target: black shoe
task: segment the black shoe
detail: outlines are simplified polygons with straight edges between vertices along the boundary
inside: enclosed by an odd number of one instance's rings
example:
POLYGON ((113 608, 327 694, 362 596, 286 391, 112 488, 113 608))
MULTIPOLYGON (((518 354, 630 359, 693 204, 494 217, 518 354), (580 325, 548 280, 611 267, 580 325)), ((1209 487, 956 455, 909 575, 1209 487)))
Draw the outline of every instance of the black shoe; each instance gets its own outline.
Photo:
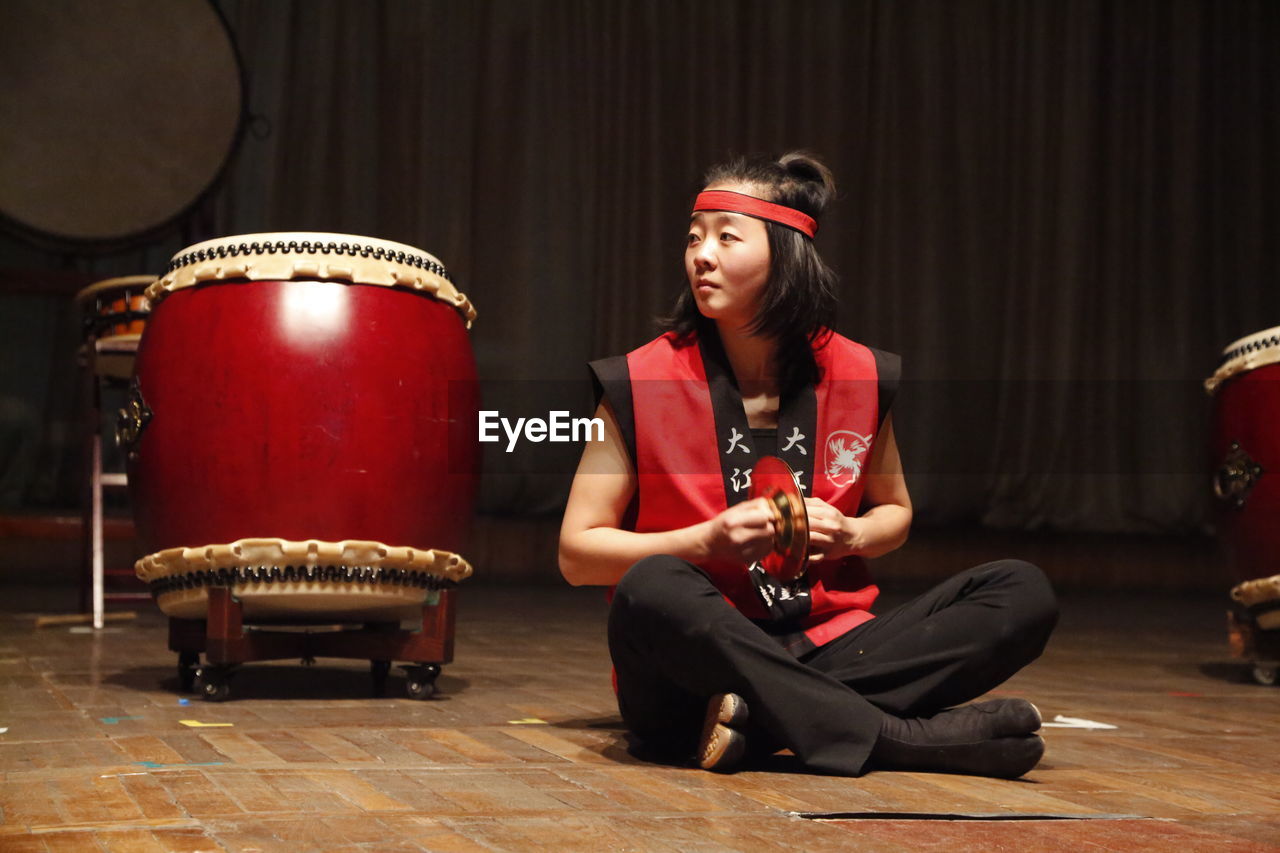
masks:
POLYGON ((1022 735, 1011 737, 997 738, 975 743, 925 746, 907 743, 878 741, 872 753, 871 769, 961 774, 1010 779, 1019 778, 1034 768, 1043 756, 1046 745, 1039 735, 1022 735))
POLYGON ((713 696, 708 704, 707 712, 698 746, 697 756, 699 764, 703 769, 726 772, 735 768, 746 753, 746 737, 743 731, 748 718, 748 710, 745 701, 737 694, 727 693, 713 696))
POLYGON ((971 709, 986 716, 992 737, 1007 737, 1034 733, 1040 729, 1042 724, 1042 715, 1037 707, 1026 699, 996 699, 973 703, 954 710, 971 709))
POLYGON ((928 717, 906 719, 885 715, 877 742, 872 751, 870 764, 873 768, 956 773, 1016 779, 1031 770, 1043 756, 1045 747, 1043 739, 1032 733, 1041 726, 1040 714, 1033 704, 1021 699, 997 699, 946 710, 928 717))

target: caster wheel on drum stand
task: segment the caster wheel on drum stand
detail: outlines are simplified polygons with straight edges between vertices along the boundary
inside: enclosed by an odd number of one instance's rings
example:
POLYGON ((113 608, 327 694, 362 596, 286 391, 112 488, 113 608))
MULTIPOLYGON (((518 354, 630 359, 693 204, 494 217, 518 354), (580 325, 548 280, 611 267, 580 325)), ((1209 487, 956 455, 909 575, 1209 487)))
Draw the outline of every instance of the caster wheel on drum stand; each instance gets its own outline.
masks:
POLYGON ((1275 686, 1278 682, 1278 670, 1280 666, 1274 663, 1265 663, 1257 662, 1253 665, 1252 672, 1253 678, 1257 684, 1265 686, 1275 686))
POLYGON ((181 691, 189 693, 193 692, 196 678, 200 663, 198 653, 192 652, 181 652, 178 659, 177 672, 181 691))
POLYGON ((228 700, 231 696, 230 681, 230 672, 227 668, 204 666, 197 671, 198 691, 205 701, 220 702, 228 700))
POLYGON ((391 666, 391 662, 386 660, 370 660, 370 668, 372 680, 372 690, 374 698, 383 698, 386 694, 386 685, 387 679, 391 666))
POLYGON ((416 666, 406 666, 407 682, 406 691, 409 698, 416 700, 427 700, 437 692, 436 680, 442 670, 438 664, 421 664, 416 666))
POLYGON ((406 692, 408 697, 415 700, 426 700, 432 697, 436 691, 436 687, 433 681, 418 681, 410 680, 406 688, 406 692))

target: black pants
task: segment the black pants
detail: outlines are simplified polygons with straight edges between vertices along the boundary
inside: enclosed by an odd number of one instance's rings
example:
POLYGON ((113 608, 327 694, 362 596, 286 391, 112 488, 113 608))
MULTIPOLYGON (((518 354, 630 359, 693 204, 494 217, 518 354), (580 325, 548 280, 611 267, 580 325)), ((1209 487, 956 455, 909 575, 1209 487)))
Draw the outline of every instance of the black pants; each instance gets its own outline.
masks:
POLYGON ((693 749, 710 696, 729 691, 744 697, 759 738, 790 749, 812 770, 843 775, 861 775, 885 714, 920 716, 972 700, 998 685, 1040 655, 1057 620, 1057 602, 1043 573, 1031 564, 1010 559, 964 571, 908 603, 875 618, 797 660, 725 600, 703 571, 683 560, 663 554, 638 561, 619 582, 609 616, 608 643, 617 675, 619 707, 626 724, 648 746, 666 751, 693 749))

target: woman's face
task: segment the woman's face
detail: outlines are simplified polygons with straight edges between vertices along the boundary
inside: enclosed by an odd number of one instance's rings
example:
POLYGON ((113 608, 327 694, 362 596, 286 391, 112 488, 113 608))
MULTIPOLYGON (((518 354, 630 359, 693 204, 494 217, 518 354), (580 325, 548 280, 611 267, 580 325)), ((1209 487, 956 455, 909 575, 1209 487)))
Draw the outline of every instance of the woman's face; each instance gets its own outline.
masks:
MULTIPOLYGON (((747 325, 754 317, 770 273, 770 254, 767 231, 763 221, 744 214, 718 211, 696 211, 691 218, 685 255, 685 265, 692 292, 701 313, 708 318, 741 327, 747 325)), ((727 190, 759 197, 760 193, 755 187, 739 184, 714 184, 706 190, 727 190)))

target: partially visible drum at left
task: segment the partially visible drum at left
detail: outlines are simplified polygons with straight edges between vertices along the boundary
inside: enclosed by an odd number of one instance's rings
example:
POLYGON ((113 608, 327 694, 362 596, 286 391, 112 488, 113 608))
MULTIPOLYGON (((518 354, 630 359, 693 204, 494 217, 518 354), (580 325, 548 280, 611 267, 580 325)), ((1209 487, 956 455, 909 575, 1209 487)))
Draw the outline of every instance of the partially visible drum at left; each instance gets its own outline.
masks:
POLYGON ((80 307, 84 336, 88 338, 118 337, 128 335, 140 337, 150 312, 150 304, 145 291, 156 280, 156 276, 140 275, 112 278, 97 282, 82 290, 76 295, 76 302, 80 307))

